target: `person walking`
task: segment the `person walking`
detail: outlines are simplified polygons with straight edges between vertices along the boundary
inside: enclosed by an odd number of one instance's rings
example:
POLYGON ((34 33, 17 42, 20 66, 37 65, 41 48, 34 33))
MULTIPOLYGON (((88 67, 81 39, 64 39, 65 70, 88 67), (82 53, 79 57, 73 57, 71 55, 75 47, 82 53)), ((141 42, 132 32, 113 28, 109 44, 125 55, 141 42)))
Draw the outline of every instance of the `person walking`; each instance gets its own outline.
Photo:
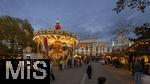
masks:
POLYGON ((141 78, 143 71, 143 67, 141 62, 139 58, 137 58, 134 64, 135 73, 134 78, 134 84, 141 84, 141 78))
POLYGON ((143 72, 144 74, 145 72, 145 64, 143 56, 141 60, 141 61, 143 72))
POLYGON ((59 62, 59 70, 62 71, 63 64, 61 59, 59 62))
POLYGON ((89 62, 87 67, 87 71, 88 79, 91 80, 92 76, 92 66, 90 62, 89 62))
POLYGON ((55 78, 53 70, 53 65, 51 60, 50 63, 50 78, 51 76, 54 81, 55 79, 55 78))
POLYGON ((102 59, 102 65, 105 65, 106 63, 105 59, 102 59))
POLYGON ((132 74, 133 79, 134 78, 135 72, 135 66, 134 68, 135 58, 132 63, 131 61, 132 74))

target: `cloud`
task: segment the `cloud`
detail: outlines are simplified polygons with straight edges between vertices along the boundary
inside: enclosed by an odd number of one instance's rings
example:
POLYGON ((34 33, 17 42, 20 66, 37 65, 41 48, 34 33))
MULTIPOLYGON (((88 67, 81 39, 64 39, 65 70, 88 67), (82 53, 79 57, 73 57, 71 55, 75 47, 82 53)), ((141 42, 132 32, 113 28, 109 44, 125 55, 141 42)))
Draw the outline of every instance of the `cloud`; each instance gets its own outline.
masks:
POLYGON ((7 15, 16 16, 22 18, 28 19, 32 26, 36 29, 44 27, 53 27, 55 23, 57 18, 59 18, 62 26, 64 30, 76 33, 80 39, 83 39, 87 37, 92 36, 101 39, 105 39, 106 41, 110 41, 112 37, 112 33, 116 28, 122 24, 124 25, 133 24, 135 25, 150 21, 150 13, 148 10, 144 13, 134 10, 126 9, 120 13, 118 14, 112 10, 115 5, 115 1, 113 0, 2 0, 0 4, 0 15, 7 15))

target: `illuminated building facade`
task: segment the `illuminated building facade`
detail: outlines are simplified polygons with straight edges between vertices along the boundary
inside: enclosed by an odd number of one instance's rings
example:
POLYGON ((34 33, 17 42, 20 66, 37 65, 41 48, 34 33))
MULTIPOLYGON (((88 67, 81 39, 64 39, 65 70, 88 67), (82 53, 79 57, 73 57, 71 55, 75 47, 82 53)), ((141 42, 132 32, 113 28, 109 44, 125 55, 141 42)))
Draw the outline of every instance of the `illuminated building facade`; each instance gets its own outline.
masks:
POLYGON ((98 56, 105 53, 111 53, 112 51, 112 47, 108 45, 108 44, 103 41, 93 38, 88 39, 80 40, 79 43, 78 48, 76 50, 76 54, 78 54, 90 56, 98 56))

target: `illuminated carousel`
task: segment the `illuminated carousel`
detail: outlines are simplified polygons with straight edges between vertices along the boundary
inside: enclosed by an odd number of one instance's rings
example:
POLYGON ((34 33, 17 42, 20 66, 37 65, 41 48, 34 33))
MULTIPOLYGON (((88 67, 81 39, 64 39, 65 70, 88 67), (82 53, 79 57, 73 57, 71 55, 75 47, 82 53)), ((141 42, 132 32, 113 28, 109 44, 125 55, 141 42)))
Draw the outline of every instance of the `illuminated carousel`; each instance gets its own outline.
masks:
POLYGON ((33 40, 34 40, 36 44, 37 52, 38 53, 44 54, 44 58, 52 58, 56 59, 61 58, 68 58, 73 56, 74 54, 74 50, 76 46, 77 42, 77 38, 76 34, 69 32, 61 30, 61 27, 59 22, 58 19, 55 25, 55 29, 47 28, 49 29, 43 29, 34 33, 34 37, 33 40))

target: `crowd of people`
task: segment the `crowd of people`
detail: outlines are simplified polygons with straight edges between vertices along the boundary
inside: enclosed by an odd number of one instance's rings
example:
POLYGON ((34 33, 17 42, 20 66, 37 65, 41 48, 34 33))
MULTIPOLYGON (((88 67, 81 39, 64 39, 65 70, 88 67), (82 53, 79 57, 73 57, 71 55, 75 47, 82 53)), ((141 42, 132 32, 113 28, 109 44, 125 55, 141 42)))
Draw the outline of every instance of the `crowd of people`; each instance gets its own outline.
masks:
MULTIPOLYGON (((93 72, 92 67, 91 61, 95 61, 99 62, 103 65, 107 64, 111 64, 117 68, 121 65, 120 64, 119 59, 114 59, 112 60, 104 58, 99 58, 101 59, 93 59, 95 60, 89 59, 69 59, 65 62, 61 62, 59 65, 59 69, 62 70, 69 68, 78 67, 80 67, 84 64, 87 66, 86 71, 89 81, 90 80, 92 79, 92 70, 93 72)), ((134 79, 134 84, 142 84, 142 79, 141 81, 142 76, 145 72, 145 66, 144 59, 139 57, 135 58, 132 62, 133 62, 132 65, 132 76, 134 79)), ((98 84, 104 84, 105 81, 106 83, 106 78, 104 77, 99 77, 98 80, 98 84)), ((51 76, 53 80, 55 80, 55 76, 54 75, 53 70, 52 70, 51 71, 51 76)), ((51 64, 51 69, 52 69, 52 63, 51 64)))
MULTIPOLYGON (((143 75, 144 75, 148 72, 146 71, 150 69, 146 67, 144 60, 145 59, 139 56, 138 56, 133 59, 135 60, 132 60, 132 71, 131 69, 132 73, 132 75, 131 73, 133 80, 134 78, 134 84, 142 84, 142 79, 143 75)), ((113 61, 109 62, 117 68, 119 68, 120 64, 121 66, 119 59, 115 58, 117 59, 111 60, 113 61)), ((110 63, 107 61, 109 60, 103 59, 102 59, 101 62, 103 65, 106 64, 110 63)))
POLYGON ((66 61, 59 61, 58 66, 59 66, 59 70, 61 70, 61 71, 67 68, 80 67, 81 67, 82 63, 83 65, 83 60, 81 59, 69 59, 66 61))
MULTIPOLYGON (((74 59, 69 59, 65 61, 60 61, 57 63, 60 71, 62 71, 69 68, 76 68, 80 67, 85 63, 84 60, 83 60, 79 58, 72 58, 74 59)), ((56 65, 50 58, 50 76, 53 81, 56 79, 55 76, 53 69, 54 67, 53 68, 54 64, 56 65)))

